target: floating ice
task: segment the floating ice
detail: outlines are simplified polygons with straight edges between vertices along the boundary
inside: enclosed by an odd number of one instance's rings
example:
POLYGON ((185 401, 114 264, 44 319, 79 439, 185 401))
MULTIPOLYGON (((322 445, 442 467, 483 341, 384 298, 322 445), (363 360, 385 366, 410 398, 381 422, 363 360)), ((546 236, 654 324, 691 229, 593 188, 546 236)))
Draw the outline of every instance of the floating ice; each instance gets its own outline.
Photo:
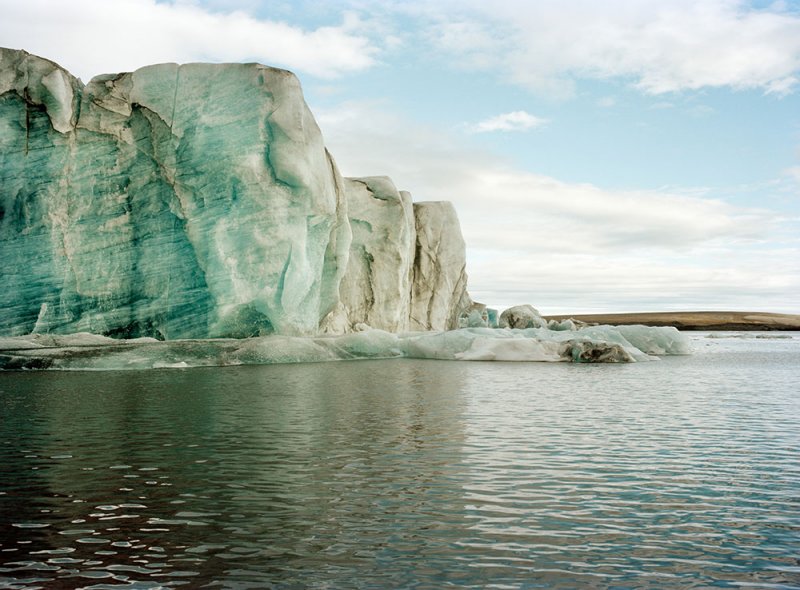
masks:
POLYGON ((296 337, 275 335, 245 339, 220 339, 159 341, 148 338, 118 340, 90 334, 55 336, 32 335, 0 339, 0 369, 112 370, 222 366, 388 358, 435 359, 461 361, 626 362, 656 360, 653 354, 670 355, 691 353, 688 337, 672 328, 596 326, 572 331, 555 331, 544 328, 512 329, 469 328, 440 332, 413 332, 394 334, 379 330, 369 330, 338 336, 296 337))
POLYGON ((548 327, 548 324, 535 308, 528 304, 524 304, 505 309, 500 316, 499 323, 499 327, 504 328, 515 328, 519 329, 548 327))
POLYGON ((732 338, 741 339, 793 339, 793 335, 789 334, 771 333, 719 333, 713 332, 706 335, 705 337, 709 339, 734 339, 732 338))

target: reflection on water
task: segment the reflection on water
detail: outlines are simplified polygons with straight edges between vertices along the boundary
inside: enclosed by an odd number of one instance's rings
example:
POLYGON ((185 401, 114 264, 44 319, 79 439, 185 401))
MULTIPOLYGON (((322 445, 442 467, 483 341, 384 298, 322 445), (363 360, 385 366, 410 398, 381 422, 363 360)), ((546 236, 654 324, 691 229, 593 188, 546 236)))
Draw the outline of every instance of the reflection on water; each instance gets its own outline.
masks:
POLYGON ((706 588, 710 586, 800 588, 800 402, 796 393, 800 354, 796 341, 701 342, 698 355, 642 365, 598 366, 462 363, 406 360, 118 373, 21 373, 0 375, 0 587, 96 588, 176 586, 245 588, 282 587, 598 587, 706 588))

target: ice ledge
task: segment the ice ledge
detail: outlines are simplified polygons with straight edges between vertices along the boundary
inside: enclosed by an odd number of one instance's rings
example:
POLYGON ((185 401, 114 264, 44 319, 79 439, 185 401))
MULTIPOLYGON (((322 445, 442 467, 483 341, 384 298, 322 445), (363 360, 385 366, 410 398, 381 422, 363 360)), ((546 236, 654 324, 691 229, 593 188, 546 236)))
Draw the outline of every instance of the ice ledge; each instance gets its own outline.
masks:
POLYGON ((688 337, 673 328, 654 328, 642 326, 597 326, 562 332, 545 328, 513 329, 469 328, 440 332, 412 332, 395 334, 379 330, 368 330, 340 336, 299 337, 271 336, 243 339, 217 339, 162 342, 147 338, 122 341, 91 334, 56 336, 33 335, 0 339, 0 370, 40 369, 63 370, 127 370, 247 365, 369 359, 401 358, 476 361, 611 363, 657 360, 659 355, 678 355, 691 353, 688 337))

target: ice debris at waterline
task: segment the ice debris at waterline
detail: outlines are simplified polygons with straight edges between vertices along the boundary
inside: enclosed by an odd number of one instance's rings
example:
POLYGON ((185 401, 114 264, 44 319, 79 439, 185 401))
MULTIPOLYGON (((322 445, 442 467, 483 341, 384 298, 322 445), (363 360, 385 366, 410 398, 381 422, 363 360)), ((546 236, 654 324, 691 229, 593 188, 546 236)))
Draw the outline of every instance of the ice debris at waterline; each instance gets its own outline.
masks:
POLYGON ((337 336, 295 337, 275 335, 245 339, 216 339, 161 341, 149 338, 118 340, 91 334, 56 335, 32 335, 0 339, 0 369, 123 370, 132 369, 176 368, 394 358, 406 358, 473 361, 608 362, 627 362, 656 360, 659 355, 690 354, 689 338, 673 328, 656 328, 641 326, 595 326, 575 330, 466 328, 441 332, 412 332, 397 334, 379 330, 369 330, 337 336))
POLYGON ((397 190, 388 177, 342 178, 292 73, 256 64, 160 64, 125 73, 96 76, 86 85, 55 63, 19 50, 0 50, 0 335, 88 332, 123 338, 150 337, 167 339, 349 333, 362 324, 392 332, 453 329, 471 302, 466 290, 465 250, 455 210, 448 202, 412 203, 409 193, 397 190))

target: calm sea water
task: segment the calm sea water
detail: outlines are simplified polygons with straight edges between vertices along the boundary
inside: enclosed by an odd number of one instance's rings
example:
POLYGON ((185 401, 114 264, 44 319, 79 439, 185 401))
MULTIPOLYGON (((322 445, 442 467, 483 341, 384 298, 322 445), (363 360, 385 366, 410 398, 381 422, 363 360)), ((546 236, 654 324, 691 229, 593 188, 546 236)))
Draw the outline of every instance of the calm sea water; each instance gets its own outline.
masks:
POLYGON ((630 365, 532 364, 395 360, 230 368, 90 373, 36 372, 0 374, 0 588, 447 588, 707 588, 711 587, 800 588, 800 333, 789 339, 695 338, 696 355, 630 365))

